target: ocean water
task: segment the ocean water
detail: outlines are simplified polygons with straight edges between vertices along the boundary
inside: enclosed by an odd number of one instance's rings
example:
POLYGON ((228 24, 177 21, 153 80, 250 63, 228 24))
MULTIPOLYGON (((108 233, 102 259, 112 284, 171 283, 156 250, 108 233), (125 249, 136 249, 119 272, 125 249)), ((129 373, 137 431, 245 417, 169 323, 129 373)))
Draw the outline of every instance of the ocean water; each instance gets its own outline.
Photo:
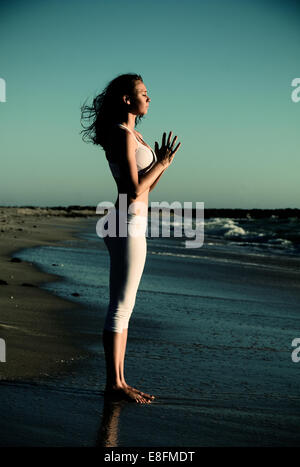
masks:
POLYGON ((208 219, 205 224, 205 230, 206 236, 210 236, 215 239, 222 239, 234 245, 243 247, 248 249, 249 251, 274 254, 281 254, 291 256, 300 256, 300 219, 296 217, 281 218, 275 215, 261 218, 253 218, 249 215, 248 217, 235 219, 227 218, 216 218, 208 219))
POLYGON ((79 366, 70 372, 66 361, 66 376, 40 383, 60 395, 71 394, 79 404, 85 402, 91 428, 96 426, 93 414, 100 421, 97 433, 92 430, 82 430, 79 423, 73 443, 77 445, 104 444, 115 446, 225 446, 244 445, 257 446, 298 445, 300 438, 297 428, 300 424, 299 363, 292 361, 292 340, 300 336, 300 260, 296 233, 300 227, 296 221, 286 220, 282 222, 245 219, 245 220, 214 218, 205 221, 205 240, 202 248, 186 249, 184 238, 147 238, 147 259, 130 324, 126 362, 126 376, 129 383, 158 397, 151 405, 136 407, 136 404, 109 404, 104 401, 105 367, 101 338, 101 334, 108 303, 109 256, 103 240, 96 235, 96 219, 87 219, 85 229, 78 234, 78 239, 51 246, 21 250, 14 256, 37 264, 41 269, 62 276, 60 281, 42 284, 43 288, 79 304, 82 309, 82 319, 74 325, 79 336, 77 361, 79 366), (294 237, 290 236, 289 221, 294 227, 294 237), (88 358, 80 354, 80 347, 88 354, 88 358))

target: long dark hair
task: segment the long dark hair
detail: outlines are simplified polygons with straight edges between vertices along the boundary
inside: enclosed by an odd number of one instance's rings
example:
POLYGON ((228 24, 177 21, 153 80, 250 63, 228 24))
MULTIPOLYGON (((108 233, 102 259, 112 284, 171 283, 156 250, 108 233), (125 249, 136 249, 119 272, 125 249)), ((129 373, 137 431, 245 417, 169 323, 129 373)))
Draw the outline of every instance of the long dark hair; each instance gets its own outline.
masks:
MULTIPOLYGON (((109 131, 110 127, 114 124, 120 123, 126 119, 128 114, 128 109, 126 105, 123 101, 122 96, 126 94, 133 97, 136 80, 144 81, 140 75, 132 73, 119 75, 111 81, 101 93, 94 98, 91 107, 85 103, 81 106, 81 125, 84 129, 79 133, 83 133, 82 139, 86 142, 91 142, 94 144, 102 146, 103 149, 106 150, 109 131), (88 122, 86 126, 82 123, 84 121, 88 122)), ((139 123, 143 116, 136 116, 136 124, 139 123)))

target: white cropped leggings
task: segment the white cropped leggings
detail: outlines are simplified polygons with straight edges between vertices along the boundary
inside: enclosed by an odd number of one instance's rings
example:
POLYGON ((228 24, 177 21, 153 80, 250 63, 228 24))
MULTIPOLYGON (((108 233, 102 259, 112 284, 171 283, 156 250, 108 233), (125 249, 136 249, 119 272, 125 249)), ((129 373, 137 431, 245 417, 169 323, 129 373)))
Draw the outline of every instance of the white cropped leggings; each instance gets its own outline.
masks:
MULTIPOLYGON (((144 268, 147 250, 146 234, 147 224, 147 217, 126 213, 123 218, 126 225, 127 235, 124 237, 118 236, 118 227, 116 233, 116 237, 109 235, 103 238, 108 249, 110 257, 110 277, 109 281, 110 293, 110 299, 105 322, 104 329, 115 332, 122 333, 123 329, 127 329, 130 317, 134 308, 137 292, 144 268)), ((118 226, 119 211, 115 209, 117 226, 118 226)))

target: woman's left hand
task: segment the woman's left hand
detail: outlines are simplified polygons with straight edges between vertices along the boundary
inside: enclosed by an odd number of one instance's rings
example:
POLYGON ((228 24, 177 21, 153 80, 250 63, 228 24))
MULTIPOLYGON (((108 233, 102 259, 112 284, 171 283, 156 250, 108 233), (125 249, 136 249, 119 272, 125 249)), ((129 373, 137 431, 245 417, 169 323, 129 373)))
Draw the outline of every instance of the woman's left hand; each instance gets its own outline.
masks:
POLYGON ((157 142, 155 140, 155 152, 157 157, 157 161, 167 165, 165 166, 167 166, 171 163, 173 159, 175 154, 179 148, 181 144, 182 143, 178 143, 176 147, 174 148, 175 141, 177 140, 177 136, 175 136, 171 144, 172 131, 170 131, 169 134, 168 139, 166 144, 166 135, 165 131, 163 134, 162 141, 161 149, 159 146, 157 142))

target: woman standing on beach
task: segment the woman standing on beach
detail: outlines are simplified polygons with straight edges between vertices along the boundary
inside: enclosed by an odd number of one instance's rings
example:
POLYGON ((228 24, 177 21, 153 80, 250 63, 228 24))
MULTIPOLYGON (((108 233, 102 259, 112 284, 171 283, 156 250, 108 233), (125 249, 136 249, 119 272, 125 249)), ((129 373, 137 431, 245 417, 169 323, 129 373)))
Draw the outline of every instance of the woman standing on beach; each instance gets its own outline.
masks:
POLYGON ((101 94, 94 98, 92 106, 82 105, 82 119, 91 120, 91 124, 82 131, 84 140, 88 139, 104 149, 114 178, 117 184, 118 194, 114 209, 108 214, 106 225, 110 225, 113 220, 115 229, 110 230, 104 240, 110 254, 110 300, 103 332, 103 343, 105 352, 107 377, 105 394, 140 403, 148 403, 155 398, 127 384, 124 375, 124 366, 129 320, 135 304, 136 295, 145 264, 147 247, 146 236, 148 209, 148 196, 155 186, 162 174, 170 165, 181 143, 174 147, 177 135, 171 143, 172 133, 171 131, 166 142, 166 133, 163 134, 161 149, 155 141, 155 152, 144 142, 141 134, 134 129, 136 125, 148 111, 149 104, 151 100, 141 76, 136 74, 123 74, 111 81, 101 94), (120 234, 122 221, 126 228, 126 236, 120 234))

